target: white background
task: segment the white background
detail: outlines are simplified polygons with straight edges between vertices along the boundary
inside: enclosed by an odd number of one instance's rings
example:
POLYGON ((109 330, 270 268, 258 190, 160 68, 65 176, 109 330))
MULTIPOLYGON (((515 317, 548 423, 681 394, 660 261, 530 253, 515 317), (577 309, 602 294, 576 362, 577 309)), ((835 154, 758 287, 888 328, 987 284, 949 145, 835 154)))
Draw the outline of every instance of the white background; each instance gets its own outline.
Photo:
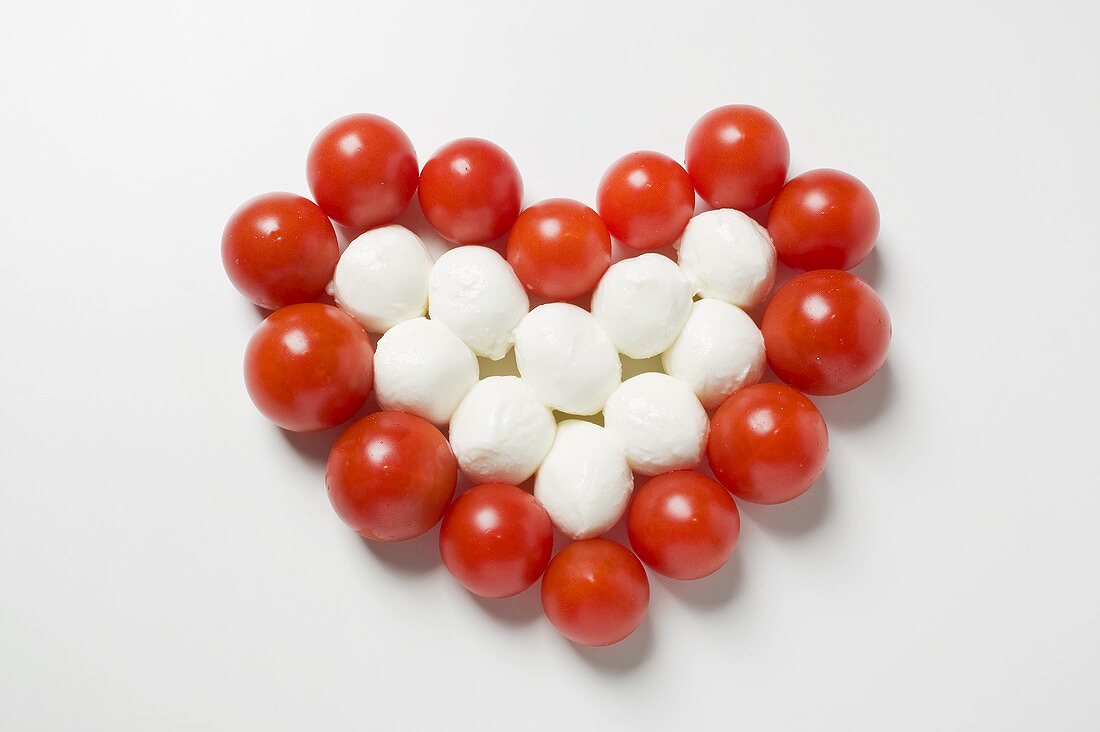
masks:
POLYGON ((549 729, 1098 729, 1100 648, 1097 306, 1100 101, 1096 3, 625 3, 370 3, 6 3, 0 29, 0 728, 8 730, 544 728, 549 729), (730 565, 707 581, 679 584, 654 577, 649 617, 633 637, 612 649, 580 650, 561 639, 541 616, 536 591, 495 604, 466 595, 438 563, 434 533, 406 545, 368 546, 336 520, 322 487, 329 436, 290 439, 254 412, 241 385, 241 351, 260 317, 226 282, 218 254, 221 225, 240 201, 270 189, 305 193, 304 152, 320 127, 348 111, 374 111, 397 121, 415 141, 421 161, 451 138, 477 134, 503 144, 523 170, 527 203, 557 195, 592 202, 601 171, 620 154, 647 147, 680 157, 689 125, 712 106, 751 101, 778 116, 792 143, 792 173, 826 165, 854 172, 877 194, 884 226, 876 255, 859 269, 889 304, 896 332, 887 368, 859 393, 818 401, 831 426, 832 452, 824 480, 800 501, 776 508, 745 507, 742 540, 730 565))

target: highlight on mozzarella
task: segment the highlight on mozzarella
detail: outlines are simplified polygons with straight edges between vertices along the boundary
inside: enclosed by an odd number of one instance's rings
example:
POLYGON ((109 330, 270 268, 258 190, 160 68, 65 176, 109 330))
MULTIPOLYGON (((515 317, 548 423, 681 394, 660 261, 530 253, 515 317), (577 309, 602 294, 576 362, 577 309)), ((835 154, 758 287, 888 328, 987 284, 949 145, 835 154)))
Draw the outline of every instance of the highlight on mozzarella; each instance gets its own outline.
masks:
POLYGON ((743 387, 756 383, 762 376, 765 364, 765 350, 763 336, 751 318, 741 309, 717 299, 704 299, 694 303, 691 313, 680 335, 669 350, 662 355, 662 363, 667 374, 684 382, 691 388, 707 410, 715 408, 731 394, 743 387))
POLYGON ((473 352, 443 325, 424 318, 418 318, 397 324, 379 339, 375 353, 374 370, 376 396, 381 409, 408 412, 422 417, 438 425, 446 425, 459 404, 478 381, 479 367, 473 352))
POLYGON ((338 261, 330 291, 339 305, 356 318, 369 333, 384 333, 397 324, 424 315, 427 309, 429 275, 433 265, 432 257, 421 239, 414 233, 399 225, 389 225, 367 231, 351 242, 338 261))
POLYGON ((654 356, 666 350, 678 336, 690 313, 693 292, 691 282, 676 264, 667 257, 656 253, 646 253, 613 264, 598 283, 592 298, 592 314, 601 325, 619 352, 631 358, 642 359, 654 356))

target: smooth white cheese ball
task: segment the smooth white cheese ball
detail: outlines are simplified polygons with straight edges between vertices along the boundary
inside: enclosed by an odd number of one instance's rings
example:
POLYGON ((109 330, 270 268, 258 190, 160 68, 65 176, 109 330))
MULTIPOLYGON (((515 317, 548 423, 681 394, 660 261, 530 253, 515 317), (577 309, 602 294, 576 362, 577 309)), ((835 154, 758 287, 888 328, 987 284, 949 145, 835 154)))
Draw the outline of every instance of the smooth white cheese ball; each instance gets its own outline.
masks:
POLYGON ((476 358, 470 349, 443 325, 422 317, 397 324, 379 339, 374 358, 375 389, 378 403, 385 410, 394 410, 416 414, 438 425, 445 425, 461 401, 479 380, 479 370, 476 358))
POLYGON ((461 470, 475 484, 494 482, 519 484, 535 473, 552 446, 556 431, 556 423, 549 409, 540 402, 522 380, 514 376, 496 376, 483 379, 475 385, 461 402, 451 418, 449 435, 451 446, 461 470))
POLYGON ((635 359, 650 358, 668 349, 679 334, 690 313, 693 293, 691 283, 678 266, 667 257, 654 253, 646 253, 639 256, 620 261, 610 267, 600 281, 592 297, 592 312, 620 353, 635 359))
POLYGON ((713 409, 739 388, 756 383, 762 376, 765 364, 764 338, 751 318, 742 310, 721 300, 704 299, 694 303, 687 323, 672 347, 662 355, 663 367, 667 374, 684 382, 692 389, 705 408, 713 409))
POLYGON ((605 429, 586 421, 568 420, 558 425, 556 438, 536 477, 534 495, 544 506, 555 526, 566 535, 575 539, 589 538, 601 535, 617 523, 626 509, 633 487, 633 477, 622 449, 605 429))
POLYGON ((436 262, 431 272, 428 291, 429 313, 432 319, 446 326, 468 345, 476 354, 495 360, 503 358, 511 347, 513 331, 529 310, 528 296, 509 264, 494 250, 480 246, 461 246, 445 252, 436 262))
POLYGON ((768 232, 749 216, 735 209, 720 209, 701 213, 690 220, 677 245, 679 266, 691 281, 695 292, 706 298, 715 298, 743 308, 751 308, 761 303, 770 291, 775 280, 776 252, 768 232))
POLYGON ((384 333, 398 323, 422 316, 427 310, 428 286, 433 260, 422 240, 414 233, 399 225, 390 225, 367 231, 351 242, 338 261, 330 291, 340 306, 353 315, 370 333, 384 333))
POLYGON ((652 476, 666 472, 694 467, 701 460, 705 447, 709 425, 706 411, 690 387, 682 381, 662 373, 643 373, 627 380, 612 394, 604 408, 605 429, 622 447, 632 470, 642 475, 652 476))
POLYGON ((570 414, 589 415, 598 413, 621 380, 621 362, 614 346, 595 318, 587 311, 574 305, 563 303, 551 303, 538 306, 526 316, 515 331, 515 346, 518 371, 544 405, 570 414))

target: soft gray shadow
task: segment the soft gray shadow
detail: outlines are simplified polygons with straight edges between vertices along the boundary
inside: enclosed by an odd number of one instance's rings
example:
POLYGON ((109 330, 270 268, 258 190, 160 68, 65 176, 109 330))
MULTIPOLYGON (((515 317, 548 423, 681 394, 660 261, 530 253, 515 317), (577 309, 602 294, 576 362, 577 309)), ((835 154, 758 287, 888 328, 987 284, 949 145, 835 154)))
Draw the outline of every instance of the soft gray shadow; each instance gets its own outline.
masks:
POLYGON ((337 428, 313 433, 300 433, 279 429, 280 433, 284 439, 298 455, 311 464, 322 467, 326 466, 329 454, 336 440, 345 427, 341 426, 337 428))
POLYGON ((881 250, 882 243, 880 240, 875 246, 867 257, 858 265, 851 270, 851 273, 868 283, 871 287, 877 290, 880 286, 883 280, 885 272, 881 250))
POLYGON ((841 395, 824 397, 813 397, 814 401, 830 428, 836 427, 851 429, 866 425, 888 409, 896 396, 896 380, 889 358, 876 375, 869 381, 856 389, 841 395))
POLYGON ((829 475, 827 470, 808 491, 794 500, 779 505, 767 505, 753 504, 742 501, 738 504, 742 513, 769 533, 781 536, 794 537, 808 534, 823 524, 831 508, 834 497, 829 475))
POLYGON ((438 545, 439 539, 439 526, 438 524, 427 533, 418 537, 404 541, 394 542, 378 542, 361 537, 364 547, 384 566, 395 574, 411 576, 424 574, 440 568, 441 562, 438 545))
POLYGON ((651 619, 648 613, 638 628, 627 638, 613 645, 601 647, 593 647, 571 644, 574 650, 587 664, 601 673, 610 676, 625 676, 635 671, 652 655, 654 644, 654 633, 651 619))
POLYGON ((706 611, 716 610, 731 603, 741 591, 744 580, 744 565, 739 551, 735 549, 729 560, 718 570, 712 574, 696 580, 677 580, 652 574, 668 591, 684 604, 706 611))
POLYGON ((497 599, 482 598, 471 593, 470 597, 492 618, 499 623, 506 626, 521 626, 530 624, 539 618, 542 614, 542 609, 540 595, 540 582, 536 582, 533 586, 512 597, 497 599))

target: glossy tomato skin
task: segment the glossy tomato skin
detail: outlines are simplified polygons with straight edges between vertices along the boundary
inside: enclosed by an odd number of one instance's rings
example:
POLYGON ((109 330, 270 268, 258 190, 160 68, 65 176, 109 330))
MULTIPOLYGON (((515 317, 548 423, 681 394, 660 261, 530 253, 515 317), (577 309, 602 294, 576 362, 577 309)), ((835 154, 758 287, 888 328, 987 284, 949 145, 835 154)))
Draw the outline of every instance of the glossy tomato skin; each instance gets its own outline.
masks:
POLYGON ((532 585, 542 576, 550 560, 553 547, 552 525, 548 514, 534 496, 513 485, 496 483, 479 485, 463 493, 452 505, 443 518, 440 535, 440 551, 444 564, 453 576, 469 591, 478 596, 489 598, 503 598, 518 594, 532 585))
POLYGON ((674 243, 683 231, 694 212, 695 196, 690 177, 681 165, 667 156, 653 151, 638 151, 620 158, 607 170, 600 182, 597 197, 597 209, 612 236, 629 248, 645 251, 659 248, 674 243))
POLYGON ((354 230, 363 231, 393 222, 405 209, 417 187, 418 165, 414 148, 409 138, 396 124, 381 116, 370 114, 353 114, 339 119, 327 126, 314 141, 307 156, 307 181, 317 203, 330 218, 354 230))
POLYGON ((507 259, 521 282, 528 291, 538 296, 554 300, 571 300, 590 293, 610 266, 612 246, 609 232, 599 215, 590 208, 579 202, 567 199, 550 199, 529 207, 522 212, 512 228, 507 241, 507 259))
POLYGON ((814 270, 794 277, 775 293, 764 314, 762 328, 769 365, 782 380, 799 390, 813 395, 836 395, 855 389, 873 377, 885 362, 891 337, 891 322, 884 304, 872 288, 856 276, 840 270, 814 270))
POLYGON ((792 179, 779 192, 769 212, 768 229, 781 261, 791 267, 804 270, 825 269, 852 269, 870 254, 878 236, 880 221, 877 204, 870 190, 858 178, 837 170, 821 169, 807 172, 792 179))
POLYGON ((245 356, 245 382, 250 397, 259 410, 275 424, 290 431, 309 432, 336 427, 349 419, 362 407, 373 387, 373 350, 368 336, 359 324, 342 310, 325 304, 309 303, 294 305, 275 311, 262 322, 248 344, 245 356))
POLYGON ((335 230, 326 215, 316 204, 296 194, 276 192, 260 195, 246 202, 233 213, 223 231, 221 251, 224 268, 237 290, 256 305, 271 310, 294 304, 313 301, 322 296, 332 277, 340 252, 335 230))
POLYGON ((776 504, 794 499, 810 488, 823 472, 828 452, 828 435, 825 421, 813 403, 805 396, 785 385, 765 383, 748 387, 732 394, 719 408, 712 419, 707 448, 708 459, 715 476, 734 496, 753 503, 776 504))
POLYGON ((336 512, 348 526, 365 538, 378 541, 398 541, 413 538, 430 530, 442 517, 453 497, 457 481, 457 464, 446 438, 435 426, 418 416, 400 412, 381 411, 368 415, 354 423, 339 437, 328 458, 326 480, 329 498, 336 512))
POLYGON ((522 180, 515 162, 502 148, 486 140, 475 138, 463 138, 449 143, 436 152, 421 171, 418 193, 419 202, 426 219, 446 240, 458 244, 483 244, 496 240, 507 233, 519 214, 523 189, 522 180))
POLYGON ((617 543, 600 538, 572 542, 552 559, 543 578, 541 589, 542 604, 547 618, 563 636, 575 643, 588 646, 605 646, 621 641, 629 635, 641 624, 649 603, 650 589, 644 567, 629 550, 617 543))
POLYGON ((789 163, 789 143, 779 123, 767 112, 755 106, 738 104, 716 108, 699 119, 689 133, 686 149, 686 167, 696 190, 702 198, 714 208, 731 208, 747 212, 760 207, 777 195, 785 180, 789 163))
POLYGON ((734 500, 722 485, 694 471, 682 470, 659 475, 650 480, 636 492, 629 509, 627 526, 630 543, 638 557, 647 565, 662 575, 679 580, 699 579, 715 572, 726 562, 734 550, 740 531, 740 516, 734 500))

